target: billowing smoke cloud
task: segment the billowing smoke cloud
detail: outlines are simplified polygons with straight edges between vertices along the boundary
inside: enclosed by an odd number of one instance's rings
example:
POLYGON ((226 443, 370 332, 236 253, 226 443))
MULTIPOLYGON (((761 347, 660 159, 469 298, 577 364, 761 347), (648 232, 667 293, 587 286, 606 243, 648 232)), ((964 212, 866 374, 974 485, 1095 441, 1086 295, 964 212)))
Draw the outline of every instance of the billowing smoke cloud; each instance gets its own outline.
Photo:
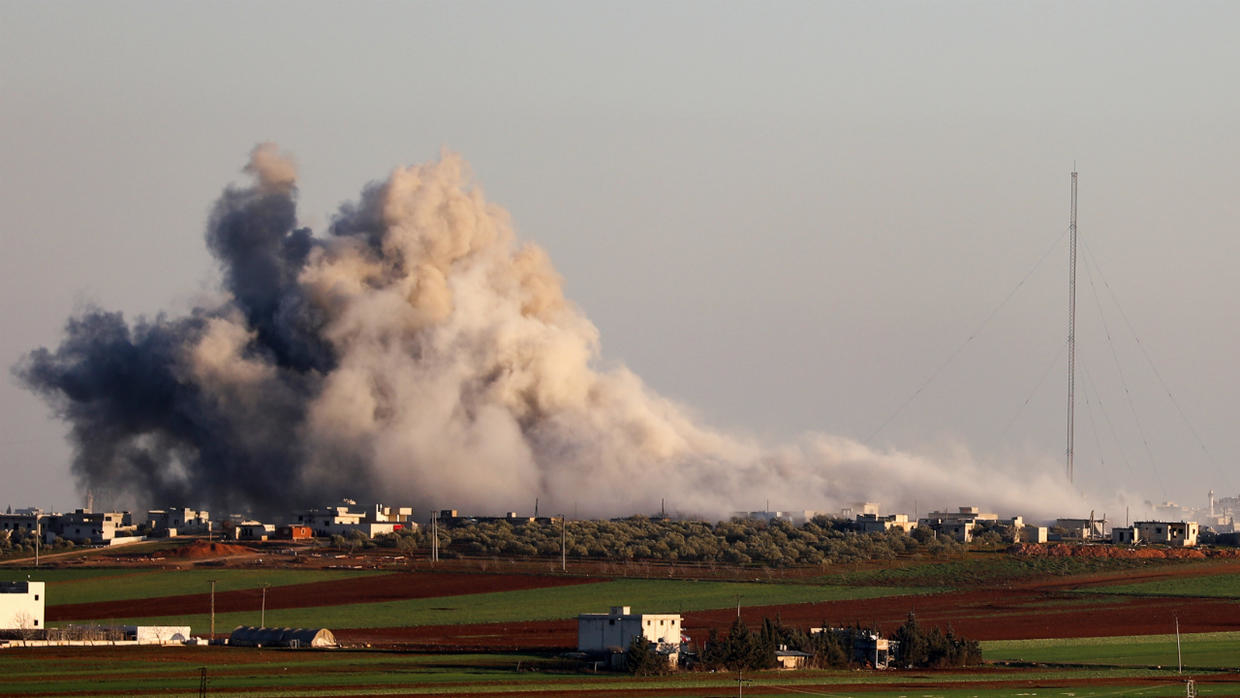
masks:
POLYGON ((950 466, 903 452, 880 453, 845 438, 811 434, 793 445, 771 447, 702 426, 623 367, 600 369, 598 330, 562 293, 560 280, 541 248, 517 241, 504 211, 484 199, 459 157, 446 153, 438 162, 395 170, 385 182, 366 186, 358 202, 342 206, 325 237, 296 226, 296 168, 274 145, 256 147, 245 170, 254 178, 251 187, 226 189, 211 213, 205 240, 221 268, 226 301, 179 318, 156 317, 127 324, 120 314, 91 310, 69 320, 61 347, 32 351, 14 370, 21 380, 44 397, 70 426, 76 453, 73 469, 83 487, 129 492, 136 504, 202 504, 267 512, 352 498, 489 512, 528 508, 536 496, 559 510, 601 515, 654 510, 663 496, 679 511, 713 515, 759 507, 765 498, 782 507, 827 510, 859 500, 881 500, 886 507, 972 503, 1029 514, 1038 496, 1060 505, 1077 499, 1053 478, 1016 480, 973 463, 965 452, 950 458, 950 466))

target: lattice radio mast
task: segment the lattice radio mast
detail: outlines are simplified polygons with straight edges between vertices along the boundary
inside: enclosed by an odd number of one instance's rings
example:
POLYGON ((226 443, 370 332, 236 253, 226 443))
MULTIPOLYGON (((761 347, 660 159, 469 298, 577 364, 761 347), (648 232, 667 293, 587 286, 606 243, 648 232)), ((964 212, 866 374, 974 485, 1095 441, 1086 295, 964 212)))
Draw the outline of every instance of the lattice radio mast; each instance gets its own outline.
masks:
POLYGON ((1077 173, 1075 167, 1071 175, 1070 249, 1069 274, 1069 312, 1067 353, 1068 357, 1067 394, 1068 401, 1067 416, 1066 472, 1069 483, 1074 481, 1074 425, 1075 397, 1074 393, 1075 383, 1075 335, 1077 244, 1077 173))

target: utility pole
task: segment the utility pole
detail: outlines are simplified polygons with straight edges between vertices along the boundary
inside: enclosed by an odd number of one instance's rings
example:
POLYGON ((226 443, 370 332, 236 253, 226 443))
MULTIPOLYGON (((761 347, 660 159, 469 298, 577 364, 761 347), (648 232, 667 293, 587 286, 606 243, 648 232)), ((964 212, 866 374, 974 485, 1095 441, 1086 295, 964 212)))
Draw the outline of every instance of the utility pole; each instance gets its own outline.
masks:
POLYGON ((1069 277, 1069 313, 1068 336, 1068 373, 1067 390, 1068 396, 1066 464, 1066 472, 1069 483, 1074 481, 1074 421, 1075 402, 1074 395, 1075 373, 1075 336, 1077 245, 1077 184, 1078 174, 1074 168, 1071 177, 1070 244, 1069 277))
POLYGON ((438 545, 437 526, 438 514, 437 510, 432 512, 431 527, 431 560, 432 564, 436 563, 439 559, 438 552, 438 545))
POLYGON ((41 525, 40 516, 37 512, 35 515, 36 520, 35 541, 35 567, 38 568, 39 564, 40 540, 41 536, 41 525))
POLYGON ((262 595, 260 618, 260 627, 266 627, 265 622, 265 599, 267 590, 270 585, 268 582, 261 585, 262 595))
POLYGON ((215 630, 215 588, 217 579, 208 580, 210 584, 210 635, 209 642, 214 640, 215 630))
POLYGON ((1175 622, 1176 635, 1177 649, 1178 673, 1182 676, 1182 657, 1179 626, 1178 621, 1178 615, 1175 615, 1175 622))
POLYGON ((561 515, 562 560, 562 572, 566 572, 566 517, 561 515))

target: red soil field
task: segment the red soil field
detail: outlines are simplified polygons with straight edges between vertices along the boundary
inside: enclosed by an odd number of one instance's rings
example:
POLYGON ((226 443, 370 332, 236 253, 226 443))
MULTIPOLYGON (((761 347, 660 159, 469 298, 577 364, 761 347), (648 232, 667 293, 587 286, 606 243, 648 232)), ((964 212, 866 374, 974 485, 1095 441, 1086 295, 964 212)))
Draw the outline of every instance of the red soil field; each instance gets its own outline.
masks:
MULTIPOLYGON (((505 575, 433 572, 404 572, 276 587, 268 591, 266 603, 268 609, 281 609, 447 596, 595 583, 606 579, 541 575, 505 575)), ((210 604, 210 593, 53 606, 46 607, 46 621, 60 621, 159 616, 206 612, 210 604)), ((260 608, 262 593, 259 588, 216 593, 215 608, 218 613, 234 611, 252 611, 260 608)))
MULTIPOLYGON (((1240 564, 1200 567, 1167 566, 1149 570, 1101 573, 1093 575, 1019 582, 1001 587, 939 594, 743 608, 742 619, 755 629, 764 617, 779 617, 786 624, 802 627, 860 624, 890 632, 904 622, 911 611, 921 624, 946 628, 971 639, 984 640, 1160 634, 1173 632, 1177 615, 1183 632, 1240 631, 1240 604, 1228 599, 1155 597, 1097 596, 1071 593, 1067 590, 1119 581, 1128 582, 1240 572, 1240 564)), ((343 642, 372 645, 465 650, 549 648, 573 649, 576 642, 576 622, 572 619, 534 622, 333 630, 343 642)), ((704 640, 711 629, 724 634, 737 615, 734 609, 685 612, 684 632, 696 641, 704 640)))

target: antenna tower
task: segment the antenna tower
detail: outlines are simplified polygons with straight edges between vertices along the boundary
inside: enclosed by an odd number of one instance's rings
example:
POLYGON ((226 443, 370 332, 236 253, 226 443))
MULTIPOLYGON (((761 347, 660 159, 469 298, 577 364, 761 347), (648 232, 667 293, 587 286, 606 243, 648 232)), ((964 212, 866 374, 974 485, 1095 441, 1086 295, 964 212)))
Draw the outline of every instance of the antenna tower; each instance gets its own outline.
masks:
POLYGON ((1076 278, 1077 258, 1077 182, 1078 174, 1074 169, 1071 176, 1070 248, 1069 273, 1069 312, 1068 335, 1068 369, 1067 392, 1068 404, 1067 415, 1066 475, 1070 484, 1074 479, 1074 460, 1075 363, 1076 278))

